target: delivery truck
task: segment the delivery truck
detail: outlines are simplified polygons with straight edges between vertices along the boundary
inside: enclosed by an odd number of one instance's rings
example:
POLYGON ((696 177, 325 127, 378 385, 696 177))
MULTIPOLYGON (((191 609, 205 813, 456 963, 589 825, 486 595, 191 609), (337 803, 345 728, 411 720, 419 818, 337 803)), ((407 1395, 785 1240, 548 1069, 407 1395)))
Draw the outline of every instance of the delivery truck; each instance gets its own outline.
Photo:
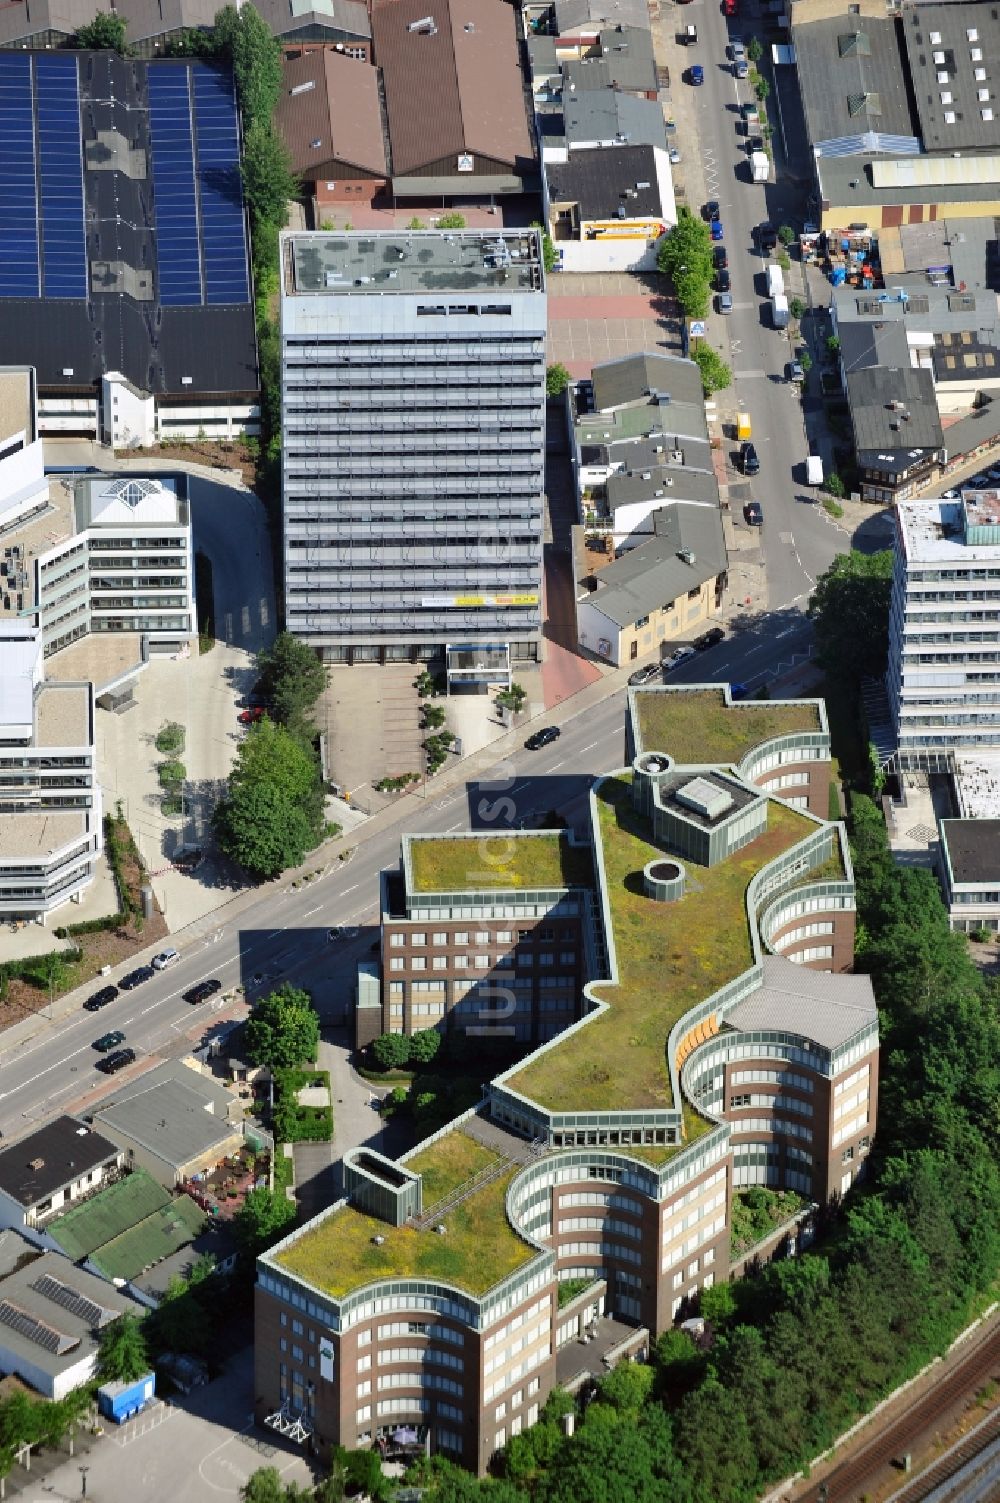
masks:
POLYGON ((778 264, 769 264, 766 273, 766 286, 767 296, 772 299, 784 295, 783 272, 778 264))
POLYGON ((823 481, 823 465, 821 455, 808 455, 806 462, 806 479, 808 484, 812 486, 820 486, 823 481))
POLYGON ((782 329, 787 327, 789 320, 789 310, 787 298, 782 294, 772 296, 771 303, 772 323, 774 328, 782 329))
POLYGON ((765 152, 756 150, 751 153, 750 159, 752 180, 756 182, 766 182, 769 177, 769 160, 765 152))

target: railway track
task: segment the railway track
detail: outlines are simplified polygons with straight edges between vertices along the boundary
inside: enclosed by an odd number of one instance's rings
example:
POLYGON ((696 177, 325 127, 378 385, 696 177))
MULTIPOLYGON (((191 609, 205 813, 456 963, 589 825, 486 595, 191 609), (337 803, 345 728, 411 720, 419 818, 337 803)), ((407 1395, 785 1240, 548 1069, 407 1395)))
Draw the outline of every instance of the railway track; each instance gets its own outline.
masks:
MULTIPOLYGON (((967 1396, 975 1392, 991 1379, 1000 1379, 1000 1328, 994 1325, 976 1339, 970 1337, 964 1359, 888 1427, 872 1437, 868 1444, 835 1469, 823 1480, 799 1495, 799 1503, 857 1503, 863 1494, 870 1494, 884 1482, 899 1475, 893 1459, 917 1449, 917 1442, 929 1433, 967 1396)), ((906 1503, 917 1503, 926 1494, 918 1491, 906 1495, 906 1503)), ((958 1469, 970 1458, 966 1455, 953 1470, 958 1469)), ((948 1474, 935 1478, 939 1484, 948 1474)))

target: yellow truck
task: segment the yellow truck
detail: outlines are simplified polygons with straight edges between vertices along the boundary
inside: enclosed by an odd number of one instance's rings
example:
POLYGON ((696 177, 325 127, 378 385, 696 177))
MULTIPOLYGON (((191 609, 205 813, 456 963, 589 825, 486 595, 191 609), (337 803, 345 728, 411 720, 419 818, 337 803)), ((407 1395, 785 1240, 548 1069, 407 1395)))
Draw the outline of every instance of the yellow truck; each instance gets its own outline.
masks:
POLYGON ((737 416, 737 429, 736 436, 738 441, 745 441, 750 440, 752 436, 751 423, 749 414, 745 412, 739 412, 737 416))

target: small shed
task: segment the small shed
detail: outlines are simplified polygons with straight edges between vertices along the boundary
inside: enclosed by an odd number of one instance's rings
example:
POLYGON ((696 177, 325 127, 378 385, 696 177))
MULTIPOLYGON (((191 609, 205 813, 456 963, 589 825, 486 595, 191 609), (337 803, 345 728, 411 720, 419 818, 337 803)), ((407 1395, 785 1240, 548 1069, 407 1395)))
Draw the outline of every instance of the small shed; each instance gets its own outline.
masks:
POLYGON ((113 1382, 102 1385, 98 1390, 97 1395, 99 1412, 107 1418, 120 1425, 140 1411, 155 1395, 155 1374, 151 1372, 132 1382, 113 1382))

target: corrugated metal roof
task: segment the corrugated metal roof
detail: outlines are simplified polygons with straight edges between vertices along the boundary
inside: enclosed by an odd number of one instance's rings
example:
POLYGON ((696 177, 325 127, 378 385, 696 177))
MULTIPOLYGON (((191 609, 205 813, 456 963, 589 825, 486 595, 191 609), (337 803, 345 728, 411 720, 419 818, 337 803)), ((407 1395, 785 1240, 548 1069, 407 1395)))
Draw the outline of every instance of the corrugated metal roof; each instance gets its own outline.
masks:
POLYGON ((311 31, 314 39, 327 37, 331 40, 359 38, 364 40, 372 35, 366 5, 359 0, 319 0, 313 5, 300 3, 300 0, 249 0, 278 37, 291 37, 311 31))
POLYGON ((470 155, 495 161, 521 173, 535 160, 520 62, 515 7, 503 0, 392 0, 375 6, 372 19, 376 63, 382 68, 393 174, 414 174, 445 158, 470 155))
POLYGON ((996 185, 1000 178, 1000 155, 988 155, 957 157, 935 157, 925 156, 902 159, 876 159, 870 164, 873 186, 877 189, 902 189, 915 186, 968 185, 978 184, 989 185, 996 197, 996 185))
POLYGON ((310 181, 325 174, 326 164, 334 162, 384 179, 387 171, 377 72, 369 60, 351 58, 331 44, 313 48, 285 60, 283 68, 283 90, 275 112, 275 124, 289 151, 293 171, 310 181))
POLYGON ((768 956, 763 959, 763 986, 726 1013, 726 1024, 742 1031, 773 1030, 782 1031, 814 1041, 826 1049, 833 1049, 848 1042, 855 1034, 877 1022, 877 1009, 870 979, 867 975, 835 974, 813 971, 780 957, 768 956))
POLYGON ((910 136, 915 134, 906 88, 901 47, 895 20, 870 16, 862 18, 844 15, 793 24, 792 36, 810 144, 854 135, 867 129, 890 135, 910 136))

